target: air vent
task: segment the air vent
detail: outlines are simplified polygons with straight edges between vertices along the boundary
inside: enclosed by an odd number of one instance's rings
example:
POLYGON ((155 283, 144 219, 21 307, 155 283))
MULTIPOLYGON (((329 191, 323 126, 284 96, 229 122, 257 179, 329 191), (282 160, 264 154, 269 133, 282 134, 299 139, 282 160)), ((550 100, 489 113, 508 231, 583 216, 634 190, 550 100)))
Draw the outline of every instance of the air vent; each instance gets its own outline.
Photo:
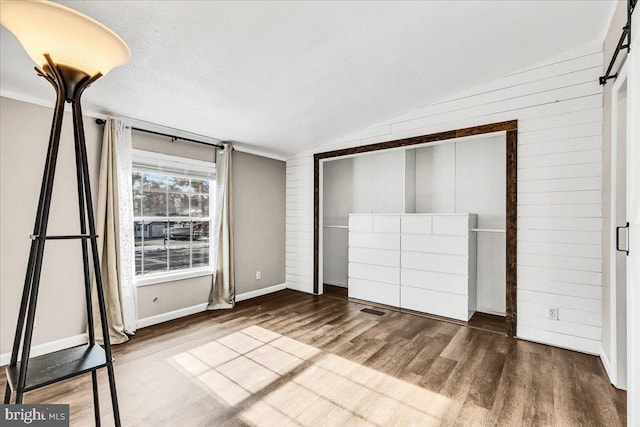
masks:
POLYGON ((360 311, 370 314, 372 314, 377 316, 381 316, 385 314, 384 312, 368 308, 365 308, 360 311))

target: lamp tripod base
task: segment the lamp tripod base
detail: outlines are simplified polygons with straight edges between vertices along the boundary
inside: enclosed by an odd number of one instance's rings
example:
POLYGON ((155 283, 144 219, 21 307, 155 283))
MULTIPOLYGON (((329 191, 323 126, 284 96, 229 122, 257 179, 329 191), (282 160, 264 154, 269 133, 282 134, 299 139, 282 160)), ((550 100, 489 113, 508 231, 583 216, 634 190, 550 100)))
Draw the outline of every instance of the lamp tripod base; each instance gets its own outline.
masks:
POLYGON ((91 372, 95 425, 101 425, 98 390, 97 369, 106 368, 108 376, 115 426, 121 426, 115 381, 114 369, 109 336, 109 331, 98 251, 98 243, 94 216, 80 98, 85 89, 102 75, 92 77, 81 71, 68 66, 55 64, 49 56, 45 55, 48 63, 41 69, 36 68, 37 72, 54 86, 56 93, 56 101, 35 222, 18 318, 11 359, 7 369, 7 384, 3 403, 8 404, 15 392, 15 404, 21 404, 25 392, 91 372), (47 231, 64 111, 65 101, 72 104, 78 203, 78 211, 80 219, 80 235, 62 236, 65 240, 77 238, 81 242, 88 332, 88 344, 30 359, 30 355, 45 244, 52 237, 47 235, 47 231), (97 344, 94 332, 94 316, 92 304, 92 283, 89 256, 93 266, 103 345, 97 344))

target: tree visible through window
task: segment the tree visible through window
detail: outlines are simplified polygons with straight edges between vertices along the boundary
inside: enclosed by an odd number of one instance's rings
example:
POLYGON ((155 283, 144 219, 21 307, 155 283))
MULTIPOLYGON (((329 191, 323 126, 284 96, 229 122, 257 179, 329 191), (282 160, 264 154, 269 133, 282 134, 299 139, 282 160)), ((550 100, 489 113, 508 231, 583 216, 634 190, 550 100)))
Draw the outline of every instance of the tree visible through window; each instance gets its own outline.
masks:
POLYGON ((137 276, 200 268, 210 266, 210 250, 211 210, 214 181, 191 176, 137 170, 134 165, 132 180, 134 216, 135 260, 135 270, 137 276))

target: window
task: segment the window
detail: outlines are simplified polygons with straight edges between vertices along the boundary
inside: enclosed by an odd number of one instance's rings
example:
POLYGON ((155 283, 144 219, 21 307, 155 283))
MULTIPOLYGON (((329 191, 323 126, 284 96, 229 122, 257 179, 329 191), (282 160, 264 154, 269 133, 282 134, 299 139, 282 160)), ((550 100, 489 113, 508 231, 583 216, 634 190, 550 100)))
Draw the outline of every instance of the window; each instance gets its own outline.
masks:
POLYGON ((143 277, 147 283, 156 283, 167 277, 172 278, 178 273, 210 273, 212 269, 211 232, 213 228, 212 217, 215 186, 215 164, 139 151, 134 149, 132 181, 133 201, 136 281, 140 284, 143 277))

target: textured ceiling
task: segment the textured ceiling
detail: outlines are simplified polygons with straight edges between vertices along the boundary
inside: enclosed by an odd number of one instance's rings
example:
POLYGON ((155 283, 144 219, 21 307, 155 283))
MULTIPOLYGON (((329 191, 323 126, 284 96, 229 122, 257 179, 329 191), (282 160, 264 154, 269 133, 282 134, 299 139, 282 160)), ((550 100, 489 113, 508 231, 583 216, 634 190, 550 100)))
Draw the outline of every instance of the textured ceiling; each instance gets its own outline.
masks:
MULTIPOLYGON (((121 115, 224 140, 238 141, 258 149, 286 156, 311 149, 349 133, 419 107, 604 35, 614 3, 597 1, 495 1, 362 2, 66 1, 60 2, 89 15, 113 29, 131 46, 132 62, 111 72, 85 93, 85 109, 121 115)), ((43 100, 53 100, 49 84, 34 76, 31 62, 12 35, 3 28, 0 37, 0 88, 3 94, 43 100)))

